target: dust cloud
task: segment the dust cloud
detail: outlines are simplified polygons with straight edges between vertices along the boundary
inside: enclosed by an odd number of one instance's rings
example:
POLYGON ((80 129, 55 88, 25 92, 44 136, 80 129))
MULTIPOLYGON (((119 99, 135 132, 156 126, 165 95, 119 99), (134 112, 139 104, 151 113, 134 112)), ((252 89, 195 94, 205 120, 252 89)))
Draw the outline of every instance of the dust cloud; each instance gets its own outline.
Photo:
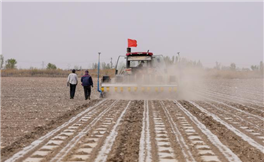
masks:
POLYGON ((202 100, 196 93, 197 90, 201 90, 205 85, 205 71, 201 68, 197 68, 181 66, 176 64, 171 65, 167 65, 150 68, 135 69, 132 71, 133 75, 126 75, 120 80, 118 74, 113 80, 112 78, 111 83, 117 87, 123 87, 123 92, 120 92, 119 88, 115 93, 114 87, 110 87, 110 91, 105 93, 107 98, 116 99, 141 100, 139 99, 160 100, 196 100, 202 100), (142 91, 142 87, 150 87, 148 91, 146 88, 142 91), (135 92, 134 87, 138 87, 135 92), (155 87, 158 87, 158 91, 156 91, 155 87), (161 87, 163 87, 163 91, 160 91, 161 87), (172 92, 168 89, 172 87, 172 92), (176 86, 176 91, 173 90, 176 86))

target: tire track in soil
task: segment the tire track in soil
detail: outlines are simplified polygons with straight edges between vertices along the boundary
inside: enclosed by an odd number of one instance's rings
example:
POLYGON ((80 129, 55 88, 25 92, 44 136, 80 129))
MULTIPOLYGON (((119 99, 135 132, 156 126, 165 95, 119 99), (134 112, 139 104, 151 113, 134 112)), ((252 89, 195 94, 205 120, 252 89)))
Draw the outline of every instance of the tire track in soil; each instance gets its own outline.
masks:
POLYGON ((1 149, 1 161, 15 161, 23 156, 24 156, 30 153, 39 147, 41 143, 43 143, 54 136, 60 131, 64 129, 70 124, 71 124, 82 116, 87 112, 95 111, 94 110, 94 108, 98 107, 105 102, 111 102, 110 100, 106 101, 107 100, 93 100, 87 104, 80 106, 75 109, 70 111, 63 115, 57 118, 57 120, 53 120, 46 125, 41 127, 36 127, 34 131, 29 134, 26 135, 15 142, 11 145, 6 147, 3 149, 1 149), (84 109, 86 109, 84 111, 80 112, 80 111, 84 109), (18 152, 16 153, 14 155, 14 152, 18 152), (45 134, 44 136, 42 135, 45 134), (32 141, 35 140, 37 141, 32 141))
POLYGON ((130 106, 125 115, 123 118, 122 124, 119 126, 118 133, 111 150, 108 156, 107 161, 111 162, 124 161, 138 161, 139 157, 139 153, 140 137, 142 129, 142 121, 144 108, 144 104, 143 101, 131 101, 131 102, 130 106))
POLYGON ((231 151, 235 153, 243 162, 263 162, 264 158, 264 154, 261 151, 250 145, 240 137, 220 123, 213 119, 212 117, 201 111, 193 105, 187 101, 179 101, 179 103, 193 115, 202 123, 213 133, 218 136, 220 141, 225 145, 229 147, 231 151))

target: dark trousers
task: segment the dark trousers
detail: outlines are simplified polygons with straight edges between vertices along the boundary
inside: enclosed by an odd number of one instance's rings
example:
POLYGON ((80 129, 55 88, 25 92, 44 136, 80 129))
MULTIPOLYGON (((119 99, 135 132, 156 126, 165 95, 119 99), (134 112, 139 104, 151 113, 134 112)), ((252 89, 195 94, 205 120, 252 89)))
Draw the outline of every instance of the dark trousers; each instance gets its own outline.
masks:
POLYGON ((83 86, 84 90, 85 99, 86 99, 90 98, 91 90, 91 86, 83 86))
POLYGON ((70 84, 70 98, 73 99, 75 94, 76 86, 76 84, 70 84))

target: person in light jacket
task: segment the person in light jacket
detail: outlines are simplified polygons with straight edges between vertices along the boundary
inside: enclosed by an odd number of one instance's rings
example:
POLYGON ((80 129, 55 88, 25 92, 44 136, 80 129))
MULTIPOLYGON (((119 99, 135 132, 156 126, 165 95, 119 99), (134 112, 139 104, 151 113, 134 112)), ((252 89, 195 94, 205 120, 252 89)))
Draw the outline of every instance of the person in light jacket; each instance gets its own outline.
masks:
POLYGON ((78 77, 76 73, 75 75, 75 69, 73 69, 71 74, 68 75, 67 86, 70 86, 70 99, 74 99, 74 98, 76 87, 78 83, 78 77))
POLYGON ((93 87, 93 82, 92 78, 89 74, 88 70, 86 70, 85 73, 84 77, 83 75, 81 79, 82 85, 84 89, 85 100, 89 99, 90 100, 91 91, 91 87, 93 87))

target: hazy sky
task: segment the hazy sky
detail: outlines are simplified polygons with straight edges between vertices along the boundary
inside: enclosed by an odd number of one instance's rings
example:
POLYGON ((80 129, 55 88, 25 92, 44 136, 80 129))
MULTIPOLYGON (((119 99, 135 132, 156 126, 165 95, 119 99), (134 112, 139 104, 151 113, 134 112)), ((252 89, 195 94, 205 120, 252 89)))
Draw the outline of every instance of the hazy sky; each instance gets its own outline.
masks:
POLYGON ((109 62, 112 56, 114 63, 118 56, 126 54, 127 38, 136 39, 139 45, 131 51, 145 51, 149 50, 156 54, 161 54, 169 56, 176 55, 179 50, 180 55, 185 58, 198 61, 199 59, 207 67, 213 67, 216 61, 228 66, 233 62, 239 67, 249 67, 254 64, 258 64, 263 58, 263 2, 148 2, 36 2, 2 2, 2 24, 3 54, 5 59, 14 58, 18 61, 17 68, 42 67, 42 61, 46 64, 50 62, 55 64, 60 68, 72 68, 76 65, 86 68, 94 62, 97 62, 98 52, 101 52, 102 61, 109 62))

